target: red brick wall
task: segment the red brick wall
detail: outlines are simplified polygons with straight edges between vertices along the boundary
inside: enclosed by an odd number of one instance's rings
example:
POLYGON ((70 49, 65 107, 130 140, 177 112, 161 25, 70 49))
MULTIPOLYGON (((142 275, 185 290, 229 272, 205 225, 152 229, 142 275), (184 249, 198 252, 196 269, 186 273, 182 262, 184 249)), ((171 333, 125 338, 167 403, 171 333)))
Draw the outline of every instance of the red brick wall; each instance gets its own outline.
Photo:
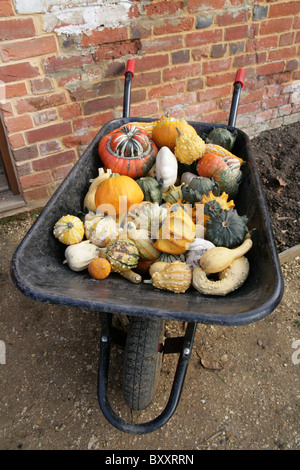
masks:
POLYGON ((245 83, 241 98, 236 126, 252 136, 266 130, 300 120, 300 79, 299 60, 300 38, 300 1, 200 0, 179 1, 153 0, 132 1, 132 6, 123 24, 116 28, 110 27, 59 35, 56 29, 45 31, 42 14, 17 14, 12 0, 1 0, 0 5, 0 80, 4 82, 5 96, 1 108, 22 194, 28 203, 38 203, 48 199, 68 173, 87 145, 106 121, 122 116, 124 69, 128 58, 135 58, 135 74, 132 86, 131 116, 159 117, 167 110, 175 116, 197 121, 227 123, 235 75, 238 68, 245 68, 245 83))

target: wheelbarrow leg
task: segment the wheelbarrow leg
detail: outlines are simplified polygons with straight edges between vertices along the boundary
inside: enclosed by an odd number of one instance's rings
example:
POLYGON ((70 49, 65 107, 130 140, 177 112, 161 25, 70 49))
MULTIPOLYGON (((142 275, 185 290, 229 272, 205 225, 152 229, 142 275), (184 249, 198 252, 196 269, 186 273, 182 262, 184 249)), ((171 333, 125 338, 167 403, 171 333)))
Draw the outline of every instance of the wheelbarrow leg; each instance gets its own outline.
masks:
POLYGON ((101 313, 100 318, 102 327, 101 332, 100 357, 99 364, 98 391, 98 399, 100 407, 105 417, 113 426, 122 431, 135 434, 143 434, 151 432, 162 427, 171 417, 174 413, 179 402, 190 358, 196 330, 198 323, 188 323, 183 341, 171 390, 168 401, 165 408, 160 415, 150 421, 143 423, 130 423, 120 418, 113 410, 108 400, 107 393, 109 365, 110 349, 110 344, 112 340, 110 332, 111 320, 111 314, 101 313))

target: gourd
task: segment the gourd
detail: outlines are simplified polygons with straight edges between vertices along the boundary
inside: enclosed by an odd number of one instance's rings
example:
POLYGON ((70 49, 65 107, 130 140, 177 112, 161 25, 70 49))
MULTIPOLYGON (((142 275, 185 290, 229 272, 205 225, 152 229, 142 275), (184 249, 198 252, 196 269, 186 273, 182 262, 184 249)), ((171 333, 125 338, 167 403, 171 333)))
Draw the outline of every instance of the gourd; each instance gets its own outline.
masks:
POLYGON ((235 209, 225 210, 221 209, 210 216, 210 219, 206 223, 206 238, 217 246, 232 248, 236 247, 242 243, 248 231, 247 223, 248 219, 246 215, 240 216, 235 209))
POLYGON ((204 140, 198 135, 191 135, 183 133, 178 130, 178 137, 176 138, 175 145, 174 153, 178 161, 182 162, 181 163, 189 165, 200 158, 204 155, 206 149, 204 140))
POLYGON ((167 253, 161 253, 158 261, 170 263, 171 262, 178 261, 185 262, 185 254, 178 254, 178 255, 167 253))
POLYGON ((250 268, 248 259, 244 256, 241 256, 233 261, 231 265, 230 265, 222 271, 218 273, 219 280, 215 281, 207 278, 205 271, 200 267, 196 267, 193 269, 192 284, 195 288, 198 291, 202 294, 209 295, 224 296, 242 286, 246 280, 248 276, 250 268))
POLYGON ((235 197, 238 191, 239 185, 236 178, 234 174, 224 160, 219 156, 215 154, 210 153, 206 153, 202 158, 198 160, 197 165, 197 171, 200 176, 208 177, 209 178, 213 177, 218 183, 220 188, 220 193, 225 192, 231 196, 231 197, 235 197))
POLYGON ((96 210, 95 199, 95 194, 98 187, 104 180, 108 178, 112 175, 112 171, 108 168, 106 172, 102 167, 98 169, 98 176, 94 179, 90 180, 90 185, 88 191, 85 196, 83 204, 83 212, 86 212, 85 213, 89 211, 95 212, 96 210))
POLYGON ((162 180, 162 187, 163 191, 167 191, 171 185, 174 185, 177 179, 178 167, 178 163, 176 158, 174 154, 167 146, 162 146, 157 154, 155 166, 156 170, 156 178, 158 181, 162 180))
POLYGON ((199 176, 200 177, 193 178, 188 185, 183 184, 182 189, 182 195, 184 201, 193 204, 202 200, 203 195, 208 194, 210 190, 214 195, 218 196, 220 193, 219 185, 214 178, 203 177, 199 176))
POLYGON ((154 266, 158 263, 154 263, 151 266, 152 273, 151 276, 153 282, 153 286, 160 289, 171 291, 175 293, 184 293, 190 287, 192 279, 192 271, 186 263, 178 261, 175 261, 171 263, 162 263, 157 271, 154 266))
POLYGON ((156 180, 158 179, 155 178, 150 176, 146 176, 136 180, 136 181, 142 190, 144 194, 144 200, 151 202, 156 202, 161 205, 162 199, 162 182, 156 180))
POLYGON ((72 215, 68 214, 60 218, 55 224, 53 229, 53 233, 56 238, 62 243, 68 245, 72 245, 81 242, 84 236, 84 225, 82 221, 79 217, 72 215))
POLYGON ((195 178, 199 177, 199 176, 191 172, 185 171, 187 172, 182 173, 181 178, 181 183, 185 183, 187 186, 193 178, 195 178))
POLYGON ((178 130, 182 133, 190 136, 197 135, 195 128, 189 124, 186 120, 182 119, 178 119, 169 115, 167 112, 166 115, 162 116, 158 121, 156 125, 152 131, 152 138, 156 144, 160 148, 166 146, 172 151, 173 151, 175 147, 176 139, 178 136, 178 130))
POLYGON ((95 227, 91 232, 89 238, 92 243, 99 247, 105 247, 109 244, 111 240, 115 239, 118 235, 119 232, 117 224, 114 217, 108 215, 104 216, 98 222, 95 227))
POLYGON ((206 143, 219 145, 226 149, 226 150, 231 151, 235 143, 238 133, 236 129, 232 132, 225 128, 214 128, 207 136, 203 136, 206 143))
POLYGON ((163 192, 162 199, 166 202, 172 204, 176 203, 177 201, 182 200, 183 196, 182 191, 182 185, 177 186, 173 185, 171 185, 167 191, 163 192))
POLYGON ((158 150, 154 142, 148 136, 146 131, 132 123, 128 123, 121 127, 113 130, 101 139, 98 148, 98 152, 102 162, 106 168, 110 168, 113 172, 128 176, 136 179, 146 174, 155 162, 155 158, 158 150))
POLYGON ((166 252, 172 254, 182 254, 188 249, 192 241, 194 240, 196 231, 196 226, 192 220, 192 219, 182 207, 179 205, 175 211, 169 210, 166 218, 162 224, 159 230, 157 239, 154 244, 155 248, 162 252, 166 252))
POLYGON ((239 246, 233 249, 231 249, 224 247, 214 247, 205 252, 201 257, 200 261, 200 265, 205 272, 210 273, 217 273, 223 270, 229 266, 235 259, 240 257, 246 254, 252 247, 253 243, 250 237, 245 239, 243 243, 239 246))
POLYGON ((152 133, 153 129, 156 125, 158 121, 156 120, 149 122, 145 121, 141 121, 131 122, 131 124, 135 125, 135 126, 144 130, 147 134, 150 139, 152 139, 152 133))
POLYGON ((216 196, 210 191, 207 195, 203 195, 201 202, 204 204, 204 225, 206 225, 207 219, 208 221, 212 213, 214 213, 220 209, 229 210, 235 207, 235 204, 233 200, 228 201, 228 195, 224 191, 221 195, 217 196, 216 196))
POLYGON ((186 254, 186 259, 185 261, 190 268, 192 269, 197 266, 199 266, 200 260, 203 254, 214 247, 214 244, 209 241, 202 238, 195 238, 193 242, 191 244, 186 254))
POLYGON ((149 203, 151 202, 138 206, 128 213, 128 217, 133 221, 137 229, 146 229, 150 234, 151 238, 156 238, 159 228, 167 216, 168 211, 166 207, 157 203, 149 203))
POLYGON ((127 226, 127 231, 129 239, 133 240, 137 247, 139 252, 139 256, 143 259, 151 261, 156 261, 159 257, 161 252, 159 250, 155 249, 153 245, 154 241, 150 237, 148 230, 142 229, 137 229, 134 223, 130 222, 127 226))
POLYGON ((135 243, 131 240, 127 238, 119 238, 114 240, 108 245, 107 250, 106 257, 110 263, 113 269, 118 272, 130 270, 136 267, 138 263, 139 258, 139 254, 138 249, 135 243))
POLYGON ((243 175, 240 169, 242 164, 243 164, 243 160, 221 146, 216 144, 206 144, 206 149, 205 153, 212 153, 221 157, 223 160, 228 166, 232 172, 238 182, 241 182, 243 175))
POLYGON ((77 244, 68 246, 65 251, 64 255, 66 259, 62 262, 67 265, 74 271, 82 271, 86 269, 91 261, 99 256, 100 251, 98 247, 92 244, 88 239, 77 244))
POLYGON ((118 176, 113 176, 103 181, 96 191, 95 198, 95 202, 97 209, 110 215, 117 215, 124 212, 128 212, 131 206, 134 204, 140 203, 144 198, 144 193, 136 181, 131 177, 124 175, 120 175, 118 176))
POLYGON ((89 263, 88 268, 88 272, 90 276, 96 279, 104 279, 109 276, 109 275, 111 271, 111 266, 109 262, 106 258, 101 258, 99 257, 94 259, 89 263))

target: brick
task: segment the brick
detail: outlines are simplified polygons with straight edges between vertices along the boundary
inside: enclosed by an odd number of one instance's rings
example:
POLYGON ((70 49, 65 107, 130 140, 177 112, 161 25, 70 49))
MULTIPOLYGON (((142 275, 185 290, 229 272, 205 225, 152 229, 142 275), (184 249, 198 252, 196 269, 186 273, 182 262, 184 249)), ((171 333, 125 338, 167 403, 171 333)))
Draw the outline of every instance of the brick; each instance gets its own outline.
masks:
POLYGON ((219 72, 228 70, 231 66, 232 58, 226 58, 228 59, 223 59, 215 60, 203 63, 203 71, 204 75, 206 75, 212 73, 217 73, 219 72))
POLYGON ((249 39, 247 43, 247 51, 250 52, 255 52, 266 49, 268 50, 271 48, 276 48, 277 46, 278 41, 278 37, 279 36, 276 35, 267 37, 262 37, 251 39, 249 39))
POLYGON ((66 147, 70 148, 71 147, 77 147, 83 145, 90 144, 90 143, 94 138, 97 134, 99 130, 95 129, 96 130, 88 130, 83 134, 75 135, 73 134, 62 138, 63 142, 63 143, 66 147))
POLYGON ((16 97, 19 97, 27 94, 27 90, 26 83, 24 82, 18 82, 20 83, 6 84, 5 85, 5 98, 8 99, 16 97))
POLYGON ((226 43, 224 44, 220 44, 212 45, 211 50, 211 57, 214 58, 218 58, 222 57, 226 54, 227 50, 227 45, 226 43))
POLYGON ((277 61, 279 62, 274 62, 262 65, 258 67, 257 68, 257 76, 272 74, 276 73, 281 72, 284 70, 284 61, 277 61))
POLYGON ((248 22, 250 18, 250 13, 248 10, 236 11, 232 12, 227 12, 217 15, 216 16, 216 22, 218 26, 228 26, 233 24, 240 23, 248 22))
POLYGON ((26 145, 26 143, 23 134, 17 133, 19 134, 13 134, 8 136, 8 139, 12 149, 17 149, 26 145))
POLYGON ((53 56, 45 59, 44 63, 44 67, 45 73, 49 74, 57 72, 65 69, 69 69, 77 67, 82 67, 82 66, 91 64, 93 61, 92 55, 90 54, 86 56, 82 55, 76 55, 68 57, 64 56, 53 56))
POLYGON ((203 1, 199 0, 189 0, 188 5, 188 11, 190 12, 194 12, 203 11, 203 9, 215 10, 223 8, 226 2, 226 0, 207 0, 203 1))
POLYGON ((39 154, 38 149, 36 145, 30 145, 32 146, 28 146, 14 150, 13 154, 16 161, 17 162, 22 162, 27 160, 31 160, 37 158, 39 154))
POLYGON ((162 85, 158 87, 155 87, 149 90, 148 94, 148 98, 151 99, 158 98, 175 95, 182 93, 184 93, 185 89, 185 82, 181 82, 177 82, 172 84, 168 84, 162 85))
POLYGON ((255 5, 253 8, 253 20, 259 20, 267 17, 268 11, 268 6, 263 6, 255 5))
POLYGON ((52 139, 58 137, 67 135, 72 133, 72 127, 70 122, 63 122, 59 123, 43 127, 43 128, 31 130, 26 132, 26 137, 29 144, 52 139))
POLYGON ((176 13, 181 10, 183 11, 184 7, 184 2, 182 1, 175 1, 173 0, 172 2, 168 1, 162 1, 149 5, 144 6, 144 10, 145 14, 149 17, 155 16, 157 15, 168 14, 168 15, 176 13))
POLYGON ((208 58, 210 54, 210 46, 208 45, 202 45, 202 46, 192 49, 192 56, 195 61, 199 61, 203 59, 204 58, 208 58))
POLYGON ((277 34, 284 31, 289 31, 291 28, 293 20, 293 18, 281 18, 279 19, 275 19, 267 20, 262 22, 260 28, 260 33, 261 35, 265 35, 277 33, 277 34))
POLYGON ((59 140, 51 140, 53 141, 44 142, 39 145, 40 154, 42 155, 46 155, 51 153, 60 151, 62 149, 61 144, 59 140))
POLYGON ((39 69, 31 65, 30 62, 22 62, 20 63, 12 64, 0 66, 0 80, 6 83, 23 80, 24 79, 28 79, 33 78, 39 76, 39 69))
POLYGON ((119 41, 124 41, 129 39, 128 32, 127 28, 123 27, 113 29, 109 28, 105 28, 101 30, 95 30, 88 34, 83 34, 82 36, 81 45, 84 47, 88 47, 92 45, 95 45, 107 43, 113 43, 119 41))
POLYGON ((163 19, 159 26, 155 25, 153 27, 153 34, 156 35, 171 34, 175 34, 180 32, 189 31, 193 28, 194 21, 194 17, 187 17, 185 18, 163 19))
POLYGON ((269 17, 271 18, 276 17, 280 17, 294 15, 292 16, 299 14, 300 10, 300 1, 289 1, 291 2, 287 2, 278 4, 270 5, 269 10, 269 17))
POLYGON ((98 127, 98 128, 104 124, 108 121, 114 119, 113 111, 109 111, 109 112, 83 117, 74 120, 73 123, 75 132, 81 131, 84 129, 86 129, 94 127, 98 127))
POLYGON ((263 110, 272 108, 276 108, 287 104, 289 100, 289 96, 285 95, 287 96, 282 95, 284 96, 275 96, 271 98, 265 99, 262 102, 262 108, 263 110))
POLYGON ((204 114, 209 113, 207 112, 215 111, 217 108, 217 104, 214 100, 209 102, 204 102, 199 104, 195 104, 188 107, 186 111, 186 115, 187 119, 191 119, 195 117, 199 118, 200 117, 204 114))
POLYGON ((227 27, 225 30, 225 40, 228 41, 229 41, 246 38, 248 34, 248 24, 240 26, 227 27))
POLYGON ((49 54, 57 51, 56 41, 54 36, 45 36, 37 38, 24 40, 22 42, 6 43, 0 45, 0 53, 3 61, 15 61, 33 57, 43 55, 49 54))
POLYGON ((199 102, 213 100, 228 96, 232 91, 232 86, 230 85, 226 85, 221 87, 213 88, 209 88, 199 92, 197 98, 199 102))
POLYGON ((23 176, 19 178, 20 183, 23 189, 28 189, 33 187, 38 186, 44 185, 50 183, 52 180, 51 172, 49 171, 44 171, 46 172, 35 173, 28 175, 23 176))
POLYGON ((171 55, 171 61, 173 65, 175 65, 183 63, 189 63, 190 61, 190 50, 178 50, 180 51, 173 52, 171 55))
POLYGON ((202 44, 215 43, 221 42, 223 39, 223 30, 221 29, 213 29, 215 30, 210 30, 200 31, 189 33, 186 36, 186 46, 188 47, 192 47, 196 46, 196 47, 202 44))
POLYGON ((151 36, 152 29, 151 25, 147 25, 135 24, 130 26, 130 36, 131 40, 136 39, 140 39, 142 38, 151 36))
POLYGON ((206 114, 205 115, 205 122, 210 123, 227 124, 228 120, 228 111, 222 110, 218 110, 214 112, 210 112, 206 114))
POLYGON ((232 55, 238 54, 244 51, 245 49, 245 41, 241 41, 234 43, 230 43, 229 46, 229 54, 232 55))
POLYGON ((287 62, 285 70, 288 71, 294 71, 298 69, 299 63, 298 59, 292 59, 287 62))
POLYGON ((96 96, 100 96, 113 95, 116 93, 116 81, 114 80, 103 81, 94 83, 79 81, 73 85, 70 89, 70 95, 72 100, 75 101, 79 100, 80 101, 90 99, 96 96))
POLYGON ((282 48, 274 50, 271 50, 268 57, 270 61, 274 61, 282 59, 287 59, 293 57, 295 57, 297 54, 297 50, 295 45, 294 47, 290 47, 282 48))
POLYGON ((208 16, 199 15, 196 19, 196 29, 203 29, 208 27, 213 23, 214 17, 212 16, 208 16))
POLYGON ((195 91, 190 93, 186 93, 178 95, 171 97, 167 97, 162 100, 162 108, 170 110, 172 108, 181 107, 186 108, 187 105, 195 103, 196 99, 196 95, 195 91))
POLYGON ((21 163, 23 164, 16 165, 17 173, 19 177, 22 176, 27 175, 32 173, 32 167, 30 162, 25 162, 27 163, 21 163))
POLYGON ((164 70, 163 73, 163 77, 165 82, 174 79, 183 79, 183 78, 195 76, 201 74, 202 68, 202 64, 196 63, 191 63, 193 64, 188 64, 179 66, 175 66, 164 70))
POLYGON ((125 62, 117 61, 116 60, 108 63, 105 75, 105 78, 120 76, 123 76, 125 71, 125 62))
POLYGON ((115 60, 127 55, 136 55, 140 49, 140 42, 137 40, 133 40, 129 42, 118 42, 100 45, 93 55, 95 62, 106 60, 115 60))
POLYGON ((73 104, 68 104, 60 106, 59 109, 59 113, 61 117, 65 120, 75 118, 73 117, 78 117, 82 115, 82 112, 81 107, 79 103, 71 103, 73 104))
POLYGON ((98 98, 83 103, 83 113, 84 115, 88 115, 93 114, 106 109, 112 109, 119 106, 122 106, 123 102, 123 97, 108 96, 103 98, 98 98))
POLYGON ((0 17, 11 16, 9 15, 14 15, 14 11, 12 7, 12 3, 11 0, 2 0, 0 3, 0 17))
POLYGON ((251 54, 245 54, 234 57, 233 64, 233 66, 241 68, 257 64, 258 63, 264 63, 266 60, 267 55, 266 52, 259 52, 261 53, 251 54))
POLYGON ((55 181, 62 179, 64 179, 69 173, 73 167, 75 165, 71 164, 66 165, 62 166, 61 166, 57 168, 53 169, 52 173, 55 181))
POLYGON ((15 18, 11 19, 5 19, 0 22, 0 41, 19 39, 27 38, 35 36, 35 29, 34 24, 32 18, 20 18, 16 19, 15 18))
POLYGON ((67 99, 65 92, 56 93, 39 96, 34 96, 22 99, 17 102, 17 110, 19 114, 27 113, 37 111, 44 109, 49 108, 60 105, 66 103, 67 99))
POLYGON ((34 201, 45 200, 49 199, 49 195, 47 189, 44 187, 38 187, 40 188, 31 189, 23 192, 23 195, 26 202, 34 201))
POLYGON ((279 42, 279 46, 287 46, 293 44, 294 40, 294 32, 287 32, 289 33, 284 33, 280 35, 279 42))
POLYGON ((160 71, 155 71, 142 73, 138 74, 135 73, 134 80, 134 85, 137 87, 142 86, 140 87, 150 86, 148 85, 152 86, 161 83, 161 71, 159 70, 160 71))
POLYGON ((195 78, 187 80, 187 91, 192 91, 202 89, 204 86, 204 82, 203 78, 199 77, 195 78))
POLYGON ((5 119, 5 124, 7 128, 8 132, 13 133, 25 130, 30 129, 33 127, 33 123, 30 115, 24 115, 26 116, 22 116, 12 117, 8 119, 5 119))
POLYGON ((140 58, 136 58, 135 61, 135 71, 136 73, 140 72, 149 71, 153 69, 161 68, 165 67, 169 65, 169 58, 168 54, 160 54, 162 55, 145 56, 147 57, 140 58))
POLYGON ((64 164, 73 162, 77 160, 76 152, 72 149, 73 150, 68 150, 58 153, 42 158, 39 159, 32 162, 32 166, 35 171, 40 171, 44 170, 51 169, 64 164))
POLYGON ((40 126, 49 122, 54 121, 58 119, 58 115, 56 107, 51 109, 48 109, 44 111, 41 111, 34 113, 33 118, 34 116, 34 121, 36 125, 36 126, 40 126))
POLYGON ((131 114, 134 116, 143 116, 141 117, 149 116, 153 117, 158 116, 159 110, 159 105, 157 101, 152 101, 150 102, 149 102, 131 106, 131 114))
POLYGON ((47 93, 53 91, 54 87, 52 80, 48 77, 42 77, 44 78, 40 78, 31 80, 31 92, 34 94, 38 94, 47 93))
POLYGON ((234 82, 236 73, 234 72, 226 72, 228 73, 217 74, 211 75, 206 77, 206 82, 207 86, 212 87, 218 86, 227 83, 232 83, 234 82))
POLYGON ((160 37, 156 37, 152 39, 141 39, 141 50, 146 53, 153 53, 160 52, 168 50, 180 49, 183 45, 183 37, 178 35, 169 35, 171 36, 160 37))

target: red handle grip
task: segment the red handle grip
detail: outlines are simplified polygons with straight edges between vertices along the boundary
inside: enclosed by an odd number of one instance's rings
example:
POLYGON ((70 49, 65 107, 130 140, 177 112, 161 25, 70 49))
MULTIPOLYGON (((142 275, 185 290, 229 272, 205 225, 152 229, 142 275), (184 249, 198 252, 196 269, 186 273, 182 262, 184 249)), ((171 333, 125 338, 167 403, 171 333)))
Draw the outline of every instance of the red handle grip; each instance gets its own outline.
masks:
POLYGON ((234 84, 238 82, 240 82, 242 87, 243 87, 244 83, 245 70, 243 69, 238 69, 236 75, 234 84))
POLYGON ((134 59, 129 59, 127 62, 126 70, 125 71, 124 75, 127 75, 125 74, 129 72, 133 75, 131 76, 134 77, 134 73, 135 61, 134 59))

